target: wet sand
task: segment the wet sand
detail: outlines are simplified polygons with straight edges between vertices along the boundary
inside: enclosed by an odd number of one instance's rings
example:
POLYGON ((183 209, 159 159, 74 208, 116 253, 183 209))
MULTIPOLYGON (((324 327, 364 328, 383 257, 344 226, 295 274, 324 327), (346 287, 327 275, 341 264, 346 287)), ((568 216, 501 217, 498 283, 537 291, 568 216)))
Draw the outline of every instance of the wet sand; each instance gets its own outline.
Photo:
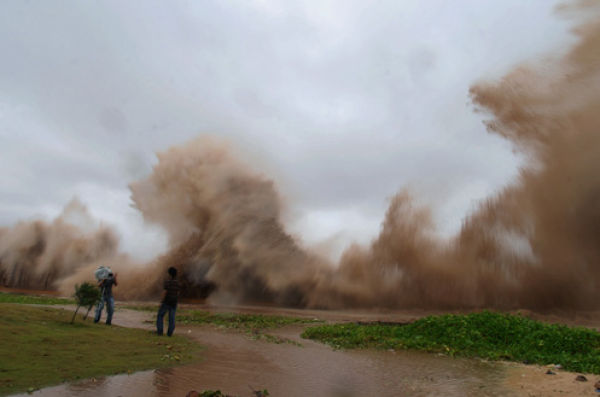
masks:
POLYGON ((507 369, 506 373, 506 377, 503 381, 503 386, 511 390, 517 391, 519 396, 536 397, 570 397, 600 396, 600 393, 595 391, 594 384, 600 380, 600 375, 584 374, 587 379, 586 383, 575 380, 578 374, 570 372, 558 370, 552 366, 538 366, 526 365, 515 363, 504 363, 507 369), (556 374, 550 375, 545 373, 550 370, 556 374))
MULTIPOLYGON (((591 396, 600 394, 595 392, 593 385, 600 377, 586 374, 588 382, 575 382, 576 374, 554 369, 557 375, 545 375, 548 368, 514 363, 490 362, 473 359, 459 359, 433 354, 408 351, 335 351, 325 345, 300 338, 302 326, 289 326, 269 333, 300 343, 302 347, 288 343, 278 344, 253 339, 248 335, 209 326, 191 326, 179 324, 175 332, 186 335, 206 347, 201 362, 185 366, 89 380, 43 389, 32 394, 38 396, 184 396, 189 391, 211 389, 238 396, 252 396, 252 390, 268 389, 272 396, 366 396, 387 395, 412 396, 591 396)), ((246 306, 236 308, 197 304, 183 304, 182 306, 218 312, 223 311, 301 316, 329 321, 379 321, 406 322, 430 313, 414 311, 396 312, 338 312, 246 306)), ((121 303, 118 307, 112 323, 122 326, 153 329, 154 313, 128 310, 121 303)), ((594 316, 574 317, 565 322, 576 323, 580 321, 594 325, 599 324, 594 316)), ((548 316, 548 321, 557 319, 548 316)))

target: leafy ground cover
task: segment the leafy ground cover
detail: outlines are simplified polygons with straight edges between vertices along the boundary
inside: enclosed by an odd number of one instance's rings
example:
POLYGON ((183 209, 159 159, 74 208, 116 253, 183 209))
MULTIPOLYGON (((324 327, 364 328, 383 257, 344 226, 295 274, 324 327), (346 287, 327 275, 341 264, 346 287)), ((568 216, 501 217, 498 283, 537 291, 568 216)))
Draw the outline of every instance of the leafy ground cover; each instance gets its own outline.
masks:
POLYGON ((407 325, 371 324, 340 324, 324 325, 308 328, 303 332, 302 337, 320 341, 336 348, 347 348, 415 349, 442 353, 453 356, 478 357, 486 359, 520 361, 544 365, 551 364, 560 364, 567 370, 600 374, 600 332, 580 327, 573 328, 562 325, 541 323, 522 316, 485 311, 465 315, 456 315, 452 314, 426 317, 407 325))
POLYGON ((72 299, 52 297, 50 296, 40 296, 20 294, 0 292, 0 303, 9 303, 32 304, 57 305, 75 304, 75 301, 72 299))
POLYGON ((200 347, 183 337, 160 338, 146 331, 92 323, 90 319, 84 322, 79 319, 73 324, 69 323, 72 315, 72 311, 49 308, 7 304, 1 303, 0 308, 0 335, 0 395, 32 390, 66 381, 176 365, 193 360, 199 356, 200 347))

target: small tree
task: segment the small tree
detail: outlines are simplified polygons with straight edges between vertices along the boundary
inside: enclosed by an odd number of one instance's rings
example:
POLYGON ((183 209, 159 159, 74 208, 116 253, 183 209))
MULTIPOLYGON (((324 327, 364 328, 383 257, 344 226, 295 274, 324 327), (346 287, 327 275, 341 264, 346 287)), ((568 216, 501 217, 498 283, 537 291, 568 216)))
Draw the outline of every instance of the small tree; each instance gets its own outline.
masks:
POLYGON ((80 285, 75 285, 75 292, 74 296, 78 305, 71 321, 72 324, 75 319, 77 313, 80 307, 87 307, 87 311, 84 320, 86 319, 92 307, 99 301, 101 297, 101 293, 99 288, 91 283, 85 282, 80 285))

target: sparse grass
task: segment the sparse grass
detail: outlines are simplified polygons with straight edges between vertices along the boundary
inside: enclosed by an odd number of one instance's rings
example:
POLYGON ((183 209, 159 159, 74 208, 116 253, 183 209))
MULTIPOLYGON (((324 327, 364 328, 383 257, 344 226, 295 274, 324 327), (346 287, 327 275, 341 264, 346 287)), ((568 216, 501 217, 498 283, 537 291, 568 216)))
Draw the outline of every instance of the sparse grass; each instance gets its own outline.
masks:
POLYGON ((561 364, 565 370, 600 374, 600 332, 580 327, 572 328, 562 325, 541 323, 522 316, 483 311, 466 315, 453 315, 429 316, 407 325, 356 324, 339 324, 310 327, 303 332, 302 337, 317 340, 338 348, 415 349, 442 353, 453 356, 477 357, 494 360, 526 361, 533 364, 561 364))
POLYGON ((214 391, 212 390, 204 390, 206 391, 202 391, 199 395, 201 397, 227 397, 219 390, 214 391))
POLYGON ((171 366, 190 361, 198 356, 199 346, 183 337, 175 336, 169 338, 156 336, 147 331, 100 324, 93 324, 91 320, 83 322, 79 316, 74 325, 69 323, 72 316, 72 311, 58 309, 7 304, 0 304, 0 335, 0 395, 32 390, 70 380, 82 379, 97 376, 132 372, 140 370, 171 366))
POLYGON ((40 296, 30 295, 11 293, 0 292, 0 303, 8 303, 31 304, 58 305, 62 305, 75 304, 75 300, 71 299, 64 298, 60 298, 48 296, 40 296))
POLYGON ((274 329, 293 324, 306 324, 319 322, 318 320, 302 318, 271 315, 265 315, 230 313, 212 313, 204 311, 194 310, 187 310, 178 315, 178 321, 184 324, 209 324, 225 328, 230 328, 248 331, 258 331, 268 329, 274 329))
POLYGON ((302 347, 304 346, 300 343, 291 339, 274 335, 263 333, 260 333, 256 334, 255 339, 260 339, 266 341, 270 343, 279 344, 290 344, 298 347, 302 347))
MULTIPOLYGON (((223 394, 220 390, 212 391, 214 390, 205 390, 199 393, 199 397, 227 397, 228 395, 223 394)), ((258 397, 266 397, 270 395, 267 389, 263 389, 262 391, 258 390, 252 390, 253 394, 258 397)))
POLYGON ((233 329, 247 333, 252 339, 265 341, 278 344, 286 343, 301 347, 303 345, 288 338, 271 335, 264 332, 266 330, 275 329, 294 324, 311 324, 319 322, 319 320, 284 316, 229 313, 210 313, 205 311, 193 310, 187 310, 177 315, 177 321, 184 324, 211 325, 221 328, 233 329))
MULTIPOLYGON (((269 315, 261 315, 230 313, 212 313, 205 311, 185 309, 181 310, 177 309, 176 324, 195 325, 211 325, 219 328, 232 329, 247 333, 253 340, 263 340, 272 343, 280 344, 285 343, 301 347, 302 344, 287 338, 264 333, 265 330, 280 328, 287 325, 296 324, 312 324, 322 322, 319 320, 293 317, 269 315)), ((156 312, 158 311, 158 305, 154 306, 146 305, 129 305, 122 308, 134 310, 156 312)), ((152 324, 156 322, 156 317, 152 320, 146 320, 145 323, 152 324)))

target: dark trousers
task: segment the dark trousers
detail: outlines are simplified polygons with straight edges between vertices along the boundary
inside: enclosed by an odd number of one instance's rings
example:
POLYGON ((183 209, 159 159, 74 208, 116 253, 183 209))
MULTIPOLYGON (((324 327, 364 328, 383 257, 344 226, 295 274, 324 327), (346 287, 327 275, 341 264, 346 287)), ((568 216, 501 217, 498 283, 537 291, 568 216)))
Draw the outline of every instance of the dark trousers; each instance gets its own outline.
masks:
POLYGON ((99 322, 105 303, 107 307, 107 313, 106 324, 111 325, 112 318, 114 311, 114 300, 112 296, 109 297, 103 296, 97 306, 94 319, 95 323, 99 322))
POLYGON ((167 331, 167 335, 170 336, 172 335, 175 328, 175 323, 176 305, 169 305, 165 303, 162 303, 158 311, 156 324, 157 328, 157 334, 162 336, 163 332, 163 328, 164 316, 168 311, 168 319, 169 323, 167 331))

